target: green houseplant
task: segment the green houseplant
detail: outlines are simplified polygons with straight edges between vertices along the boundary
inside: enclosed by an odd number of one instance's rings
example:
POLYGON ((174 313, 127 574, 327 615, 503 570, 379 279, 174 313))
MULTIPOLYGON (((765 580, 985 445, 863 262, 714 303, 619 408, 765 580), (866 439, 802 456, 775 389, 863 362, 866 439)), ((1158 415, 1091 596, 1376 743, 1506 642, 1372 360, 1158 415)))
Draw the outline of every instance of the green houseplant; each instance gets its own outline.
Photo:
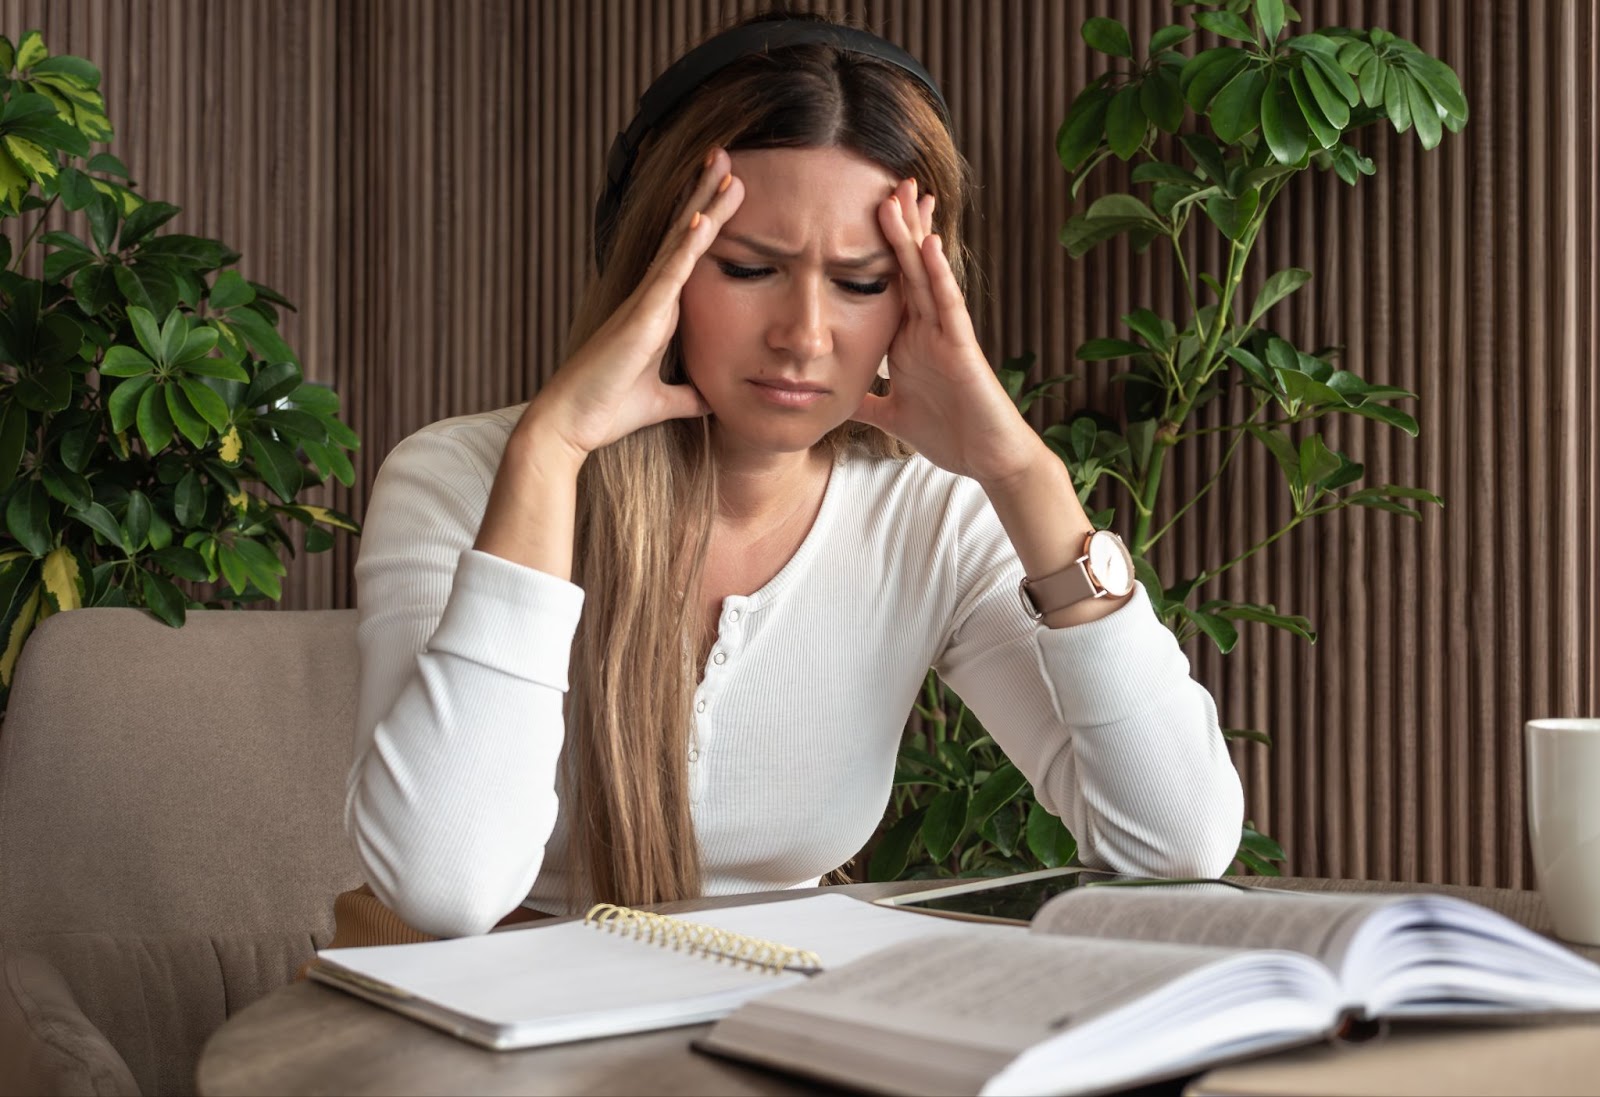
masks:
MULTIPOLYGON (((1416 436, 1418 422, 1394 404, 1416 394, 1361 378, 1337 365, 1337 348, 1302 349, 1266 324, 1275 305, 1311 280, 1302 267, 1272 272, 1248 303, 1240 287, 1269 212, 1296 176, 1313 168, 1333 170, 1348 185, 1376 170, 1347 137, 1384 121, 1431 149, 1466 123, 1469 111, 1459 80, 1448 66, 1386 30, 1330 27, 1303 34, 1287 33, 1300 15, 1282 0, 1176 0, 1176 7, 1193 8, 1192 23, 1158 29, 1140 59, 1122 22, 1090 17, 1080 31, 1088 45, 1113 59, 1112 67, 1082 88, 1058 133, 1057 156, 1073 178, 1073 198, 1096 168, 1111 161, 1133 161, 1128 178, 1138 191, 1103 194, 1061 229, 1059 239, 1074 257, 1121 236, 1141 254, 1154 245, 1170 249, 1189 307, 1171 319, 1141 306, 1122 318, 1127 332, 1088 340, 1076 352, 1083 362, 1120 361, 1121 418, 1084 411, 1042 433, 1068 467, 1096 525, 1107 525, 1121 509, 1139 577, 1161 619, 1182 642, 1203 634, 1225 653, 1235 648, 1240 623, 1260 623, 1315 642, 1310 621, 1275 607, 1206 596, 1213 581, 1310 519, 1358 506, 1420 518, 1419 504, 1443 505, 1427 490, 1392 483, 1360 488, 1364 465, 1327 445, 1315 422, 1331 415, 1360 415, 1416 436), (1214 488, 1246 443, 1266 448, 1281 470, 1292 508, 1288 522, 1257 544, 1232 546, 1227 557, 1193 576, 1160 575, 1150 555, 1198 500, 1214 488), (1163 509, 1160 488, 1168 462, 1189 440, 1222 433, 1229 441, 1208 482, 1182 504, 1163 509), (1200 233, 1221 234, 1226 265, 1215 273, 1197 269, 1200 233), (1198 28, 1213 33, 1220 44, 1189 55, 1179 51, 1198 28), (1221 423, 1196 427, 1196 413, 1215 402, 1221 423)), ((920 710, 925 731, 903 746, 894 798, 870 865, 870 878, 999 873, 1064 863, 1077 850, 1071 834, 1033 800, 1032 791, 958 699, 930 673, 920 710)), ((1275 875, 1282 848, 1247 824, 1237 858, 1249 869, 1275 875)), ((1057 377, 1025 389, 1032 357, 1007 363, 1000 376, 1025 410, 1057 377)), ((1270 741, 1263 731, 1232 729, 1229 736, 1270 741)))
POLYGON ((82 58, 50 55, 38 31, 30 31, 16 45, 0 37, 0 514, 0 707, 5 701, 21 646, 39 619, 80 606, 140 606, 176 627, 188 608, 281 597, 282 552, 295 550, 287 523, 303 526, 306 551, 328 549, 335 529, 358 530, 353 520, 330 509, 296 502, 300 491, 331 476, 349 486, 358 438, 338 417, 338 396, 303 379, 298 359, 276 331, 282 296, 231 269, 241 256, 217 240, 156 231, 180 213, 179 207, 139 197, 121 161, 90 146, 112 136, 95 66, 82 58), (88 237, 44 227, 55 207, 83 215, 88 237), (35 248, 42 252, 38 278, 23 272, 35 248))

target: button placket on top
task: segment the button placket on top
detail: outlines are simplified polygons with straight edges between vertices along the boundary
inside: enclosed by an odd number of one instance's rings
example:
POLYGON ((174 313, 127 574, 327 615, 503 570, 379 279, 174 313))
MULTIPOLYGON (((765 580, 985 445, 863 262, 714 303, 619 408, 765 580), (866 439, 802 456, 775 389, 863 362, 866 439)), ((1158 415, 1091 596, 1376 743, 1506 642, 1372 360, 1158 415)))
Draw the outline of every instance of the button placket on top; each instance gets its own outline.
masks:
POLYGON ((704 768, 700 763, 714 735, 715 700, 722 686, 723 670, 743 646, 747 596, 732 596, 724 599, 722 612, 718 624, 718 633, 699 687, 695 694, 691 741, 687 756, 689 766, 691 803, 699 803, 702 797, 705 777, 704 768))

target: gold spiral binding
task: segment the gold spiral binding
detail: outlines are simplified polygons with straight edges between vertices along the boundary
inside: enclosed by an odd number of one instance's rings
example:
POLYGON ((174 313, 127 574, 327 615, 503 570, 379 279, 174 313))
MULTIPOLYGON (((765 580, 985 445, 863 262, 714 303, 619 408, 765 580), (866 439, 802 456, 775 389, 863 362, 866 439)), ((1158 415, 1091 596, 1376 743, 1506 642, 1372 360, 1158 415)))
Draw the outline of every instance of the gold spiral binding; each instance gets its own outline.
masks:
POLYGON ((823 967, 816 953, 698 923, 602 902, 593 906, 584 916, 584 923, 608 932, 618 933, 648 943, 743 966, 748 969, 776 975, 788 970, 815 972, 823 967))

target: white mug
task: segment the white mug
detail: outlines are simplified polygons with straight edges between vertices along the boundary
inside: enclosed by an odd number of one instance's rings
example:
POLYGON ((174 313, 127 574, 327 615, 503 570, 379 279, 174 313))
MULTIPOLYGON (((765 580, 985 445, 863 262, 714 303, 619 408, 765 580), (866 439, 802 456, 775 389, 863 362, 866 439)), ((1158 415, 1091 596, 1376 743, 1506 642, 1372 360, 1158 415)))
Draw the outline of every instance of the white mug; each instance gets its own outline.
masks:
POLYGON ((1574 943, 1600 946, 1600 718, 1528 720, 1525 730, 1529 834, 1539 887, 1559 937, 1574 943))

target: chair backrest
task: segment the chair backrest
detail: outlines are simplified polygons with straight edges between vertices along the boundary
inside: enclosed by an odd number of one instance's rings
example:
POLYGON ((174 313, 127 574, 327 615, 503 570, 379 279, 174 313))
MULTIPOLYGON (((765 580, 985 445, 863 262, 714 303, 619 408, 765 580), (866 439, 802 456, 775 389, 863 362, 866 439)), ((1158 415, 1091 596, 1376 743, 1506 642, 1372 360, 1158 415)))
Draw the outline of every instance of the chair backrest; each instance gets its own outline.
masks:
POLYGON ((0 736, 0 938, 50 934, 268 933, 302 929, 325 941, 332 929, 331 897, 361 880, 341 827, 341 814, 356 705, 355 611, 196 611, 176 630, 132 609, 85 609, 53 616, 39 626, 23 650, 0 736))

